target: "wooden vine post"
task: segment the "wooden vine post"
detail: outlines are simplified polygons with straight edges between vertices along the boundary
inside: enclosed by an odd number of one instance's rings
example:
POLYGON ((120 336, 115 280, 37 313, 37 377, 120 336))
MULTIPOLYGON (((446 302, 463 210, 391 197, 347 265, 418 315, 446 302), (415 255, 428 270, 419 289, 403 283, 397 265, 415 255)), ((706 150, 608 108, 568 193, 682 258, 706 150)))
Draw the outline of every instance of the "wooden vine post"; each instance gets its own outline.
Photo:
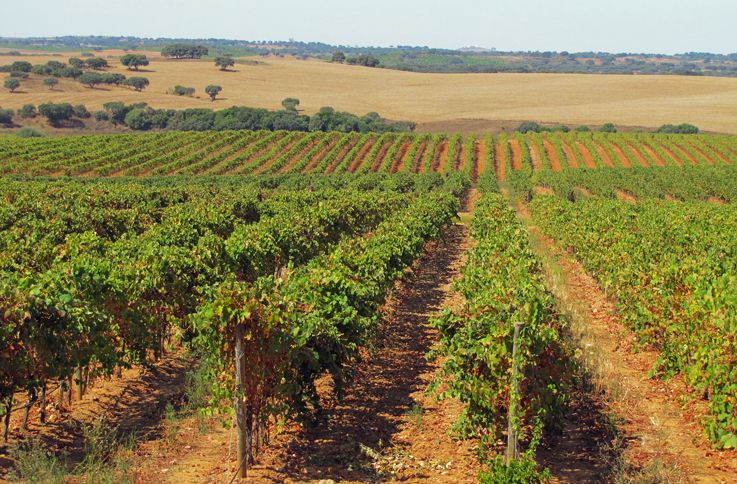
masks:
POLYGON ((13 389, 11 386, 11 390, 5 402, 5 410, 3 426, 3 440, 6 444, 9 439, 9 434, 10 420, 12 411, 13 401, 14 401, 13 394, 13 389))
POLYGON ((75 369, 74 380, 76 392, 76 399, 80 402, 83 398, 83 388, 82 369, 80 365, 75 369))
POLYGON ((248 456, 250 450, 248 447, 248 440, 249 430, 247 420, 247 410, 244 400, 244 396, 246 387, 245 374, 245 353, 244 348, 245 328, 243 324, 239 322, 235 329, 235 362, 236 378, 235 407, 237 426, 238 445, 237 454, 237 460, 239 467, 237 473, 238 478, 247 478, 248 456))
POLYGON ((520 396, 520 374, 518 353, 519 349, 519 335, 522 325, 520 322, 514 324, 514 330, 512 360, 512 369, 508 413, 508 434, 506 454, 505 459, 507 464, 519 458, 519 445, 517 432, 518 428, 518 411, 520 396))

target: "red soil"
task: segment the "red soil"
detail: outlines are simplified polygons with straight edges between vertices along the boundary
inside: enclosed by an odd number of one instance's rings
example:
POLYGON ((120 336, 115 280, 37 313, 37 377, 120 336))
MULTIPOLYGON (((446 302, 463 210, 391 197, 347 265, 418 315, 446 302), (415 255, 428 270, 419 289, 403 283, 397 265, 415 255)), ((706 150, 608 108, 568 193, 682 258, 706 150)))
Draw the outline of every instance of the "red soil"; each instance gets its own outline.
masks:
POLYGON ((503 182, 506 178, 506 148, 500 143, 498 141, 495 145, 495 154, 496 152, 495 160, 496 168, 499 180, 503 182))
POLYGON ((372 138, 361 148, 354 159, 355 160, 351 160, 348 170, 350 173, 354 173, 361 165, 364 159, 372 149, 377 140, 374 138, 372 138))
POLYGON ((350 141, 342 148, 340 152, 336 157, 325 170, 324 174, 332 173, 340 166, 349 152, 357 145, 361 138, 357 138, 354 140, 350 141))
POLYGON ((522 153, 522 147, 517 139, 511 138, 509 142, 511 148, 512 156, 512 165, 513 169, 517 170, 521 170, 523 168, 522 153))
POLYGON ((424 140, 417 152, 415 160, 413 160, 412 172, 416 173, 420 173, 424 159, 427 154, 428 140, 424 140))
POLYGON ((386 155, 391 146, 393 145, 394 141, 388 139, 380 149, 370 169, 371 172, 375 172, 379 170, 386 155))
POLYGON ((566 161, 571 168, 578 168, 580 167, 575 153, 571 147, 567 143, 563 142, 562 147, 567 159, 566 161))
POLYGON ((619 200, 625 201, 631 203, 635 203, 637 202, 637 198, 631 193, 627 191, 621 190, 617 190, 616 195, 619 200))
POLYGON ((681 146, 675 143, 673 143, 674 148, 694 166, 698 164, 698 161, 686 150, 681 146))
POLYGON ((597 166, 596 162, 593 156, 586 146, 577 140, 576 145, 583 158, 585 166, 588 168, 596 168, 597 166))
POLYGON ((562 171, 562 165, 557 151, 553 145, 546 139, 543 140, 544 147, 547 153, 549 159, 551 163, 552 170, 558 172, 562 171))
POLYGON ((670 158, 674 160, 677 166, 682 166, 683 162, 681 158, 680 158, 671 150, 668 147, 661 143, 660 145, 663 150, 670 158))
POLYGON ((724 153, 721 149, 712 145, 710 145, 710 147, 711 151, 717 155, 725 164, 731 164, 732 162, 724 153))
POLYGON ((300 141, 300 137, 295 137, 290 143, 281 150, 252 171, 253 174, 257 174, 262 172, 270 166, 274 162, 280 158, 285 154, 296 144, 300 141))
POLYGON ((626 156, 622 149, 617 145, 613 143, 609 143, 611 147, 616 154, 621 164, 626 168, 631 168, 632 166, 630 159, 626 156))
POLYGON ((715 164, 715 160, 710 156, 705 153, 701 148, 695 145, 691 145, 692 148, 701 156, 705 159, 706 159, 709 164, 713 165, 715 164))
POLYGON ((539 151, 538 146, 535 142, 529 142, 528 147, 530 151, 530 155, 534 171, 540 171, 544 169, 541 154, 539 151))
POLYGON ((643 143, 642 146, 645 151, 649 154, 652 159, 654 159, 657 166, 665 166, 666 164, 662 157, 646 143, 643 143))
POLYGON ((318 139, 314 139, 309 143, 301 150, 297 153, 283 166, 276 173, 284 173, 289 171, 305 157, 315 146, 319 141, 318 139))
POLYGON ((231 160, 236 158, 239 156, 253 144, 251 143, 258 142, 253 139, 251 141, 238 150, 206 170, 199 174, 207 174, 218 170, 220 166, 227 165, 231 160))
POLYGON ((307 164, 303 169, 301 173, 307 173, 313 170, 328 153, 333 150, 339 139, 339 136, 334 136, 329 143, 320 150, 307 164))
POLYGON ((631 143, 627 143, 627 147, 634 153, 637 160, 643 167, 649 167, 649 164, 642 153, 632 144, 631 143))
POLYGON ((449 145, 448 141, 442 141, 438 146, 434 155, 433 161, 431 165, 431 171, 436 172, 442 172, 442 169, 447 161, 448 153, 449 149, 449 145))
POLYGON ((466 144, 461 142, 460 146, 457 152, 456 158, 453 162, 453 168, 455 171, 459 171, 465 168, 466 154, 466 144))
POLYGON ((395 173, 401 170, 404 166, 407 160, 409 154, 413 145, 414 141, 408 140, 401 146, 395 158, 392 162, 390 168, 390 173, 395 173))
POLYGON ((483 174, 486 169, 487 159, 486 161, 487 148, 485 140, 481 139, 476 142, 475 147, 476 152, 475 154, 476 168, 475 170, 476 176, 483 174))

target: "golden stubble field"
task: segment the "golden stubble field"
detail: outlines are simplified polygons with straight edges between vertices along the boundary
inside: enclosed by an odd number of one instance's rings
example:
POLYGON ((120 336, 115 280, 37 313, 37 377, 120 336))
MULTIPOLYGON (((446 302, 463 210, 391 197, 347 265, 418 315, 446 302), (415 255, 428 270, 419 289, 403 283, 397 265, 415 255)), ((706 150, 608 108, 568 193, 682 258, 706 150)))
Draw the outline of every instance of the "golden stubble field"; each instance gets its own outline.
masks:
MULTIPOLYGON (((429 128, 478 126, 512 120, 529 120, 578 124, 601 124, 607 122, 628 126, 655 127, 665 123, 690 122, 705 130, 737 134, 737 79, 675 76, 631 76, 559 74, 424 74, 332 64, 321 61, 271 57, 259 60, 259 65, 236 64, 236 72, 220 72, 211 60, 189 61, 166 60, 147 53, 152 60, 150 66, 138 74, 126 70, 113 55, 107 52, 112 71, 148 77, 152 84, 142 93, 121 87, 90 89, 73 81, 63 80, 53 92, 45 88, 39 78, 24 82, 19 92, 12 94, 5 90, 0 92, 0 106, 17 108, 26 103, 59 102, 81 103, 98 110, 107 101, 144 102, 159 108, 207 107, 216 108, 243 105, 276 109, 284 97, 298 97, 302 108, 309 115, 325 105, 359 114, 375 111, 388 118, 413 120, 429 128), (195 87, 197 92, 194 98, 167 95, 165 91, 176 84, 195 87), (206 84, 218 84, 223 87, 222 98, 212 103, 203 91, 206 84)), ((69 56, 2 57, 0 62, 6 63, 24 58, 35 64, 52 59, 65 61, 69 56)))

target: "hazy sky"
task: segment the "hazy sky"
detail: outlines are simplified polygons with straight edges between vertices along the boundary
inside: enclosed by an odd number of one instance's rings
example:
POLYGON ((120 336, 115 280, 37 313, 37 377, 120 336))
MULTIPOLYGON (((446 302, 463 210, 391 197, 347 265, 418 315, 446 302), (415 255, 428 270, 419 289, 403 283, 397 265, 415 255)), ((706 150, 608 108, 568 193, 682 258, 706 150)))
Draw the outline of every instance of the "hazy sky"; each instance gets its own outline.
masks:
POLYGON ((251 40, 284 40, 289 38, 348 45, 423 45, 451 48, 473 45, 508 50, 547 50, 672 53, 690 51, 737 52, 737 1, 733 0, 354 0, 67 0, 28 0, 16 2, 9 2, 0 15, 0 36, 111 35, 129 35, 155 37, 229 38, 251 40))

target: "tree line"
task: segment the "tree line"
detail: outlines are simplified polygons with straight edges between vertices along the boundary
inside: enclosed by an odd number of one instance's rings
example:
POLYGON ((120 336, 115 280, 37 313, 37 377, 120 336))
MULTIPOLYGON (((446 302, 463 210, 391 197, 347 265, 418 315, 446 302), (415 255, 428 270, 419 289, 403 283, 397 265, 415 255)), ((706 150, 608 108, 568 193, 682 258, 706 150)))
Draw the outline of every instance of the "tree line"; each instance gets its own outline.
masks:
MULTIPOLYGON (((43 64, 34 65, 27 61, 17 61, 5 66, 0 66, 0 72, 8 72, 9 76, 4 82, 4 87, 13 92, 21 86, 21 81, 28 78, 32 74, 43 76, 48 76, 43 80, 43 84, 52 90, 59 84, 59 78, 66 78, 73 79, 91 88, 104 84, 118 86, 123 85, 141 91, 149 85, 149 81, 146 77, 134 76, 128 78, 124 75, 117 73, 103 72, 109 65, 106 59, 98 57, 91 57, 84 60, 73 56, 65 63, 53 60, 43 64)), ((121 63, 129 69, 137 71, 142 66, 146 66, 150 63, 145 55, 137 54, 128 54, 120 58, 121 63)))
MULTIPOLYGON (((44 116, 52 126, 60 127, 73 118, 83 119, 93 117, 98 122, 109 122, 135 130, 167 129, 188 131, 227 130, 266 130, 362 132, 405 132, 414 130, 415 123, 407 121, 390 121, 383 118, 377 113, 369 113, 363 116, 337 111, 331 107, 324 107, 317 113, 311 116, 301 114, 296 110, 300 100, 293 98, 286 98, 283 103, 285 110, 272 111, 265 109, 240 106, 235 106, 217 111, 203 108, 193 108, 180 110, 152 108, 145 103, 126 104, 122 102, 109 102, 104 104, 102 110, 91 113, 82 105, 73 106, 69 103, 44 103, 37 108, 31 104, 25 105, 16 112, 22 119, 44 116)), ((12 123, 13 110, 0 110, 0 122, 12 123)))

